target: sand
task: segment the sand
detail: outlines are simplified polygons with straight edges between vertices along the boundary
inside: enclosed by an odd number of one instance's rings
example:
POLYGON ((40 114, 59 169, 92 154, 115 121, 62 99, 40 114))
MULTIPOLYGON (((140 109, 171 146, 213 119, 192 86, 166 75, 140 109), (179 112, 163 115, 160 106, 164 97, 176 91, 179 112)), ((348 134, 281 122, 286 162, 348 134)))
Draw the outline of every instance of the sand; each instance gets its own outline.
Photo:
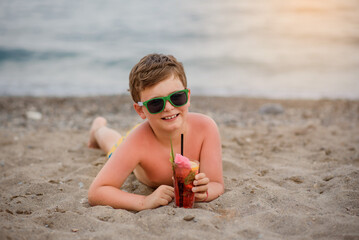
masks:
MULTIPOLYGON (((132 111, 131 99, 127 96, 105 97, 60 98, 0 97, 0 239, 326 239, 359 239, 359 101, 339 100, 279 100, 244 98, 192 97, 191 111, 206 113, 217 121, 222 136, 225 194, 210 203, 196 203, 194 209, 175 208, 173 202, 167 206, 140 212, 117 210, 107 206, 90 207, 87 200, 87 191, 93 179, 106 161, 105 154, 99 150, 86 148, 88 129, 94 116, 102 115, 106 117, 110 125, 123 133, 142 120, 132 111)), ((148 194, 153 190, 138 182, 131 174, 122 189, 140 194, 148 194)))

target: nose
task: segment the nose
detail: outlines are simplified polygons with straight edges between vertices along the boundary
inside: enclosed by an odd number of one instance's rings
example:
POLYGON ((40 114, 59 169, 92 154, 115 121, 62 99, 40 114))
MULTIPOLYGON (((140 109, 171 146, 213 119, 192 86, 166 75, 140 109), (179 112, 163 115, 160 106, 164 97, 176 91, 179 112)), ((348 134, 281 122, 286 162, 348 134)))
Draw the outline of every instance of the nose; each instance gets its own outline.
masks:
POLYGON ((171 111, 174 107, 168 100, 165 102, 165 106, 164 111, 171 111))

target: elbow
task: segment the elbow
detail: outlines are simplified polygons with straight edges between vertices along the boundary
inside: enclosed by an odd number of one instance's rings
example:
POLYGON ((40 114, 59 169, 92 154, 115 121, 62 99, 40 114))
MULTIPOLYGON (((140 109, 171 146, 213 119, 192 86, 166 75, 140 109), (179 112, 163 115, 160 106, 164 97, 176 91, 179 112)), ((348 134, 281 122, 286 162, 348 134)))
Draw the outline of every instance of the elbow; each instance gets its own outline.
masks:
POLYGON ((92 193, 89 191, 88 194, 88 202, 90 206, 95 206, 96 204, 95 205, 95 200, 92 193))
POLYGON ((89 202, 90 206, 94 206, 98 205, 98 201, 96 195, 96 189, 92 186, 91 186, 88 191, 88 204, 89 202))
POLYGON ((223 194, 225 190, 224 185, 224 183, 222 183, 220 188, 219 195, 218 197, 222 195, 223 194))
POLYGON ((223 182, 215 182, 214 186, 213 184, 212 196, 211 200, 217 199, 219 197, 223 194, 224 194, 225 190, 223 182))

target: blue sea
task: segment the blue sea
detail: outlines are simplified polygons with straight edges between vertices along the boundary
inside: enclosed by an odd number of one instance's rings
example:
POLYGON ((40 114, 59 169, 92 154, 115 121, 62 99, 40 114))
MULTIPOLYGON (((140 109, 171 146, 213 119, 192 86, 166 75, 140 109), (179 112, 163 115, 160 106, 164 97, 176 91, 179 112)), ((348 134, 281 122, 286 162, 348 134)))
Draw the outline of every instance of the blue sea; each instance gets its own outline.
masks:
POLYGON ((279 98, 334 98, 359 99, 359 0, 292 0, 288 1, 270 0, 225 0, 221 1, 207 0, 160 1, 88 0, 60 0, 56 1, 44 0, 0 0, 0 95, 33 96, 84 96, 122 94, 128 91, 128 75, 133 65, 139 61, 143 56, 153 52, 173 55, 184 64, 189 84, 193 94, 200 95, 240 96, 279 98))

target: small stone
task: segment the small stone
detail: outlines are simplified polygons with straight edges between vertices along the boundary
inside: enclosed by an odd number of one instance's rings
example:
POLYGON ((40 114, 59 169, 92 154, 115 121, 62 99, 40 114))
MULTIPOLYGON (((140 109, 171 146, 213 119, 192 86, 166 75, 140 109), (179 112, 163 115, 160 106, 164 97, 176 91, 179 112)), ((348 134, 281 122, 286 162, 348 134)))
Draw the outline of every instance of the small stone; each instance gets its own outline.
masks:
POLYGON ((70 230, 73 232, 78 232, 80 230, 75 228, 70 230))
POLYGON ((262 114, 274 114, 272 115, 280 114, 284 113, 284 108, 281 106, 283 105, 271 103, 267 103, 267 104, 262 105, 260 109, 259 108, 259 113, 262 114))
POLYGON ((326 149, 325 152, 325 153, 327 156, 331 154, 331 150, 330 149, 326 149))
POLYGON ((42 118, 42 114, 39 112, 32 111, 28 111, 27 113, 26 111, 26 115, 27 119, 37 120, 41 120, 42 118))
POLYGON ((333 179, 335 177, 333 176, 327 176, 322 179, 325 181, 329 181, 333 179))
POLYGON ((173 209, 169 209, 171 210, 168 210, 167 214, 170 215, 175 215, 176 213, 173 209))
POLYGON ((57 180, 49 180, 48 182, 52 184, 59 184, 59 181, 57 180))
MULTIPOLYGON (((233 140, 232 141, 236 143, 241 146, 245 145, 243 141, 240 139, 236 137, 235 137, 231 139, 233 140)), ((224 147, 226 147, 225 145, 224 147)))
POLYGON ((188 215, 184 217, 183 220, 188 221, 190 221, 194 219, 196 217, 192 215, 188 215))
POLYGON ((58 207, 59 206, 56 206, 55 211, 55 212, 64 213, 67 211, 63 209, 58 207))

